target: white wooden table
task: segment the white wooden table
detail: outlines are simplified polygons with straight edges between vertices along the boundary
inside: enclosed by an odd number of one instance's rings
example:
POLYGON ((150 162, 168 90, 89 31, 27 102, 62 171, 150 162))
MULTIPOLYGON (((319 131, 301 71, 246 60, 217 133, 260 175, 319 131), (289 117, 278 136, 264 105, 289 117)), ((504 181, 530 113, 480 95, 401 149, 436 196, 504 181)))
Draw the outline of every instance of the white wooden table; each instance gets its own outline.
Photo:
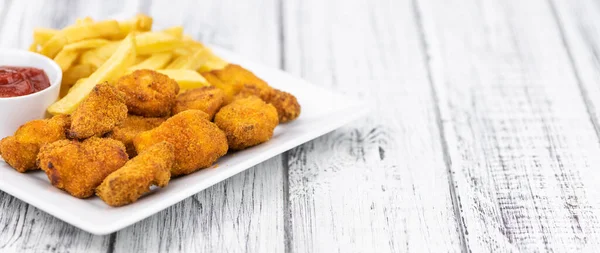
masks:
POLYGON ((28 47, 34 26, 60 28, 86 15, 101 19, 119 13, 132 14, 142 12, 153 15, 156 28, 182 24, 193 37, 225 47, 245 56, 336 91, 362 97, 374 106, 372 115, 294 149, 212 187, 131 227, 107 236, 90 235, 0 191, 0 252, 346 252, 600 252, 600 2, 592 0, 368 0, 144 1, 32 1, 0 0, 0 47, 28 47))

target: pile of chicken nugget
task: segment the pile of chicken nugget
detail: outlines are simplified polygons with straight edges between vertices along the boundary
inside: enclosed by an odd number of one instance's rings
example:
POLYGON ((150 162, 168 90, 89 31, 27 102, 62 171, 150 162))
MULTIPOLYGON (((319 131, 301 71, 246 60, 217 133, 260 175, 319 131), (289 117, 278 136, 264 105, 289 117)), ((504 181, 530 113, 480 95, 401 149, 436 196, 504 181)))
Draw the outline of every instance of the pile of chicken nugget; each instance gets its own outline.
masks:
POLYGON ((273 88, 250 71, 234 64, 229 64, 222 68, 200 73, 212 85, 180 92, 180 87, 176 81, 154 70, 141 69, 123 76, 112 82, 97 84, 91 92, 71 114, 56 115, 51 118, 31 121, 21 126, 13 135, 0 140, 0 153, 5 161, 18 172, 43 169, 52 185, 78 198, 87 198, 96 195, 109 205, 120 206, 133 203, 149 191, 153 185, 160 187, 167 186, 171 178, 186 175, 211 166, 230 151, 240 150, 266 142, 271 138, 276 125, 296 119, 300 113, 300 106, 293 95, 273 88))

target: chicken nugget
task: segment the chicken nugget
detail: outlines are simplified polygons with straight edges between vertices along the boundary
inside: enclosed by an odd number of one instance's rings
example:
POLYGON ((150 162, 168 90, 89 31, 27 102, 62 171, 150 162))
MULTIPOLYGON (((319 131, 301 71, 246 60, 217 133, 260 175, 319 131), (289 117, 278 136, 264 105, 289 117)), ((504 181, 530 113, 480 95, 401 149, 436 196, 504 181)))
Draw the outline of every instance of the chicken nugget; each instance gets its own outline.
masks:
POLYGON ((156 185, 160 187, 165 187, 168 183, 171 175, 170 170, 174 162, 174 149, 171 143, 165 142, 161 142, 151 146, 143 151, 136 157, 128 161, 123 167, 112 173, 96 188, 96 195, 100 197, 104 202, 111 206, 121 206, 135 202, 139 198, 145 193, 150 192, 150 185, 156 185))
POLYGON ((276 89, 275 89, 270 98, 264 101, 271 104, 277 109, 279 119, 279 123, 285 123, 296 119, 300 115, 301 111, 301 107, 296 98, 296 97, 289 93, 276 89))
POLYGON ((174 146, 175 154, 175 163, 170 173, 174 176, 188 174, 207 167, 211 166, 217 159, 226 154, 228 149, 226 135, 215 124, 207 120, 206 113, 199 110, 186 110, 175 115, 167 120, 159 126, 152 130, 140 133, 134 139, 134 146, 139 154, 154 144, 159 142, 166 141, 170 143, 174 146))
POLYGON ((204 87, 193 89, 188 90, 178 95, 176 101, 172 114, 174 115, 180 112, 190 109, 202 110, 204 112, 209 116, 207 120, 211 121, 218 110, 220 109, 224 102, 225 96, 223 91, 217 88, 208 86, 204 87))
POLYGON ((232 64, 228 64, 225 68, 208 72, 202 73, 209 83, 218 88, 224 91, 225 97, 225 104, 229 104, 236 99, 254 96, 258 97, 264 101, 273 105, 277 110, 280 123, 285 123, 295 119, 301 114, 301 108, 295 96, 289 93, 278 90, 271 87, 263 80, 254 75, 252 72, 238 65, 232 64))
POLYGON ((47 175, 52 185, 67 192, 73 196, 79 198, 86 198, 94 194, 95 188, 111 173, 122 167, 128 160, 124 145, 120 142, 112 139, 93 137, 83 141, 73 140, 60 140, 43 146, 38 155, 38 163, 40 167, 47 175))
POLYGON ((25 172, 29 170, 39 169, 36 165, 36 158, 41 146, 62 139, 66 139, 65 132, 70 124, 70 116, 66 115, 58 115, 48 119, 36 120, 30 121, 19 127, 13 136, 6 137, 0 141, 0 153, 5 161, 16 170, 20 172, 25 172))
POLYGON ((106 137, 121 141, 125 146, 128 154, 131 159, 137 155, 135 148, 133 144, 133 138, 142 132, 147 131, 159 126, 163 122, 165 121, 165 118, 145 118, 140 116, 132 115, 128 115, 128 116, 122 123, 122 124, 114 128, 113 131, 107 134, 106 137))
POLYGON ((227 104, 233 101, 236 95, 243 92, 243 96, 255 95, 262 99, 266 99, 270 97, 273 90, 266 82, 256 76, 248 70, 236 64, 228 64, 225 68, 203 73, 202 74, 209 83, 225 92, 225 103, 227 104))
POLYGON ((142 69, 144 70, 137 70, 132 73, 119 78, 116 82, 117 89, 125 93, 126 102, 129 113, 149 117, 158 117, 169 116, 175 101, 176 97, 179 92, 179 86, 176 81, 165 75, 152 70, 142 69))
POLYGON ((224 131, 227 137, 229 147, 233 150, 239 150, 259 144, 267 141, 272 137, 274 129, 278 124, 278 116, 277 111, 273 105, 269 104, 254 96, 246 98, 237 99, 228 105, 223 107, 215 116, 215 123, 220 129, 224 131))
POLYGON ((100 136, 110 131, 116 126, 120 124, 127 116, 127 108, 123 94, 111 85, 106 83, 96 85, 90 94, 79 106, 72 114, 72 121, 70 129, 67 133, 67 137, 71 138, 82 139, 88 138, 94 136, 100 136))

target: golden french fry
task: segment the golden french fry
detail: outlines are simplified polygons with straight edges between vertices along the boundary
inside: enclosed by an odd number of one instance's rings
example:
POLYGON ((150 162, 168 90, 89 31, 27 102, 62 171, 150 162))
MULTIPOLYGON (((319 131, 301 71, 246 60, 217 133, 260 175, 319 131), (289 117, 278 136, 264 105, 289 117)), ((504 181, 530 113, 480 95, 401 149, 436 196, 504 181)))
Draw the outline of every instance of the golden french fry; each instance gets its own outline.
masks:
POLYGON ((69 69, 73 63, 77 58, 79 54, 78 51, 74 50, 61 50, 56 56, 53 60, 60 66, 63 72, 69 69))
POLYGON ((90 40, 85 40, 66 45, 63 49, 64 50, 75 50, 88 49, 100 47, 110 43, 110 41, 105 39, 88 39, 90 40))
POLYGON ((66 96, 48 107, 48 112, 55 115, 60 114, 68 114, 74 111, 77 107, 87 96, 97 84, 107 81, 111 81, 121 75, 135 60, 136 56, 135 37, 131 35, 129 35, 120 43, 115 53, 101 66, 84 81, 79 84, 74 86, 66 96))
POLYGON ((92 74, 96 69, 93 65, 85 64, 80 64, 73 66, 63 73, 62 84, 63 85, 71 85, 75 83, 79 80, 83 78, 86 78, 92 74))
POLYGON ((181 26, 175 26, 168 28, 162 31, 164 33, 166 33, 180 40, 182 39, 183 33, 183 27, 181 26))
POLYGON ((208 60, 203 63, 197 70, 197 71, 201 73, 204 72, 208 72, 214 70, 222 69, 226 67, 229 63, 220 58, 215 55, 215 57, 209 57, 208 60))
POLYGON ((50 40, 43 44, 40 53, 53 59, 65 45, 87 39, 107 37, 115 36, 117 34, 121 32, 118 23, 114 20, 108 20, 87 24, 77 25, 68 27, 60 31, 51 38, 50 40))
POLYGON ((202 52, 206 54, 206 59, 205 61, 201 63, 197 70, 197 71, 202 72, 206 72, 218 69, 222 69, 223 68, 228 64, 228 62, 222 59, 213 53, 211 49, 205 48, 207 49, 202 52))
POLYGON ((34 52, 38 52, 38 44, 34 43, 33 43, 28 47, 28 51, 34 52))
POLYGON ((39 45, 43 45, 59 32, 59 30, 44 28, 35 28, 34 31, 33 36, 33 40, 35 44, 39 45))
POLYGON ((149 57, 145 60, 129 68, 128 71, 130 72, 141 69, 150 69, 155 70, 164 68, 169 62, 172 58, 172 54, 167 52, 165 53, 158 53, 153 55, 149 57))
POLYGON ((173 61, 166 69, 183 69, 196 70, 201 67, 204 62, 208 60, 209 54, 207 53, 208 49, 204 48, 196 51, 193 54, 180 56, 173 61))
POLYGON ((88 16, 89 17, 81 18, 77 18, 75 24, 76 25, 83 25, 90 24, 94 22, 92 18, 88 16))
POLYGON ((119 21, 120 32, 118 35, 113 37, 113 39, 121 39, 125 37, 130 33, 134 31, 150 31, 152 27, 153 19, 147 15, 139 14, 134 17, 134 18, 120 22, 119 21))
POLYGON ((136 65, 144 61, 150 57, 144 56, 139 56, 139 54, 136 58, 135 63, 134 61, 134 65, 136 65))
POLYGON ((94 66, 98 68, 114 54, 120 44, 119 42, 109 42, 103 46, 84 52, 81 56, 79 61, 83 64, 89 64, 94 66))
POLYGON ((163 70, 157 70, 157 72, 164 74, 168 76, 179 84, 180 90, 184 90, 202 87, 205 86, 210 86, 210 84, 205 78, 195 71, 191 70, 183 69, 167 69, 163 70))
POLYGON ((205 48, 205 46, 201 43, 197 41, 195 41, 188 35, 183 35, 182 42, 183 45, 179 47, 174 49, 173 52, 176 56, 179 56, 188 55, 193 53, 200 49, 205 48))
POLYGON ((136 49, 139 55, 145 55, 163 52, 169 52, 181 45, 181 41, 175 37, 169 34, 161 32, 144 32, 136 36, 136 49))

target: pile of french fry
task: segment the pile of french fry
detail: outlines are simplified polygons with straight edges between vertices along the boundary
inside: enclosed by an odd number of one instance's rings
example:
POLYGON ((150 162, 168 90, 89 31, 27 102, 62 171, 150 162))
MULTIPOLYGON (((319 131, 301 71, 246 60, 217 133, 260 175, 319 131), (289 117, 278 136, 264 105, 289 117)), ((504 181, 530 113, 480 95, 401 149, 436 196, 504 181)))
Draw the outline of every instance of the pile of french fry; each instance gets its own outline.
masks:
POLYGON ((226 67, 227 62, 213 54, 211 50, 189 36, 183 34, 183 29, 180 25, 160 31, 152 31, 152 17, 140 14, 131 19, 119 22, 115 20, 95 21, 90 18, 77 19, 76 23, 61 30, 38 28, 34 30, 33 43, 28 50, 42 54, 54 60, 61 68, 63 72, 63 79, 61 89, 61 99, 48 108, 48 112, 55 115, 60 114, 68 114, 74 111, 98 83, 114 81, 123 75, 139 69, 152 69, 164 74, 177 81, 182 90, 211 85, 198 73, 226 67))

